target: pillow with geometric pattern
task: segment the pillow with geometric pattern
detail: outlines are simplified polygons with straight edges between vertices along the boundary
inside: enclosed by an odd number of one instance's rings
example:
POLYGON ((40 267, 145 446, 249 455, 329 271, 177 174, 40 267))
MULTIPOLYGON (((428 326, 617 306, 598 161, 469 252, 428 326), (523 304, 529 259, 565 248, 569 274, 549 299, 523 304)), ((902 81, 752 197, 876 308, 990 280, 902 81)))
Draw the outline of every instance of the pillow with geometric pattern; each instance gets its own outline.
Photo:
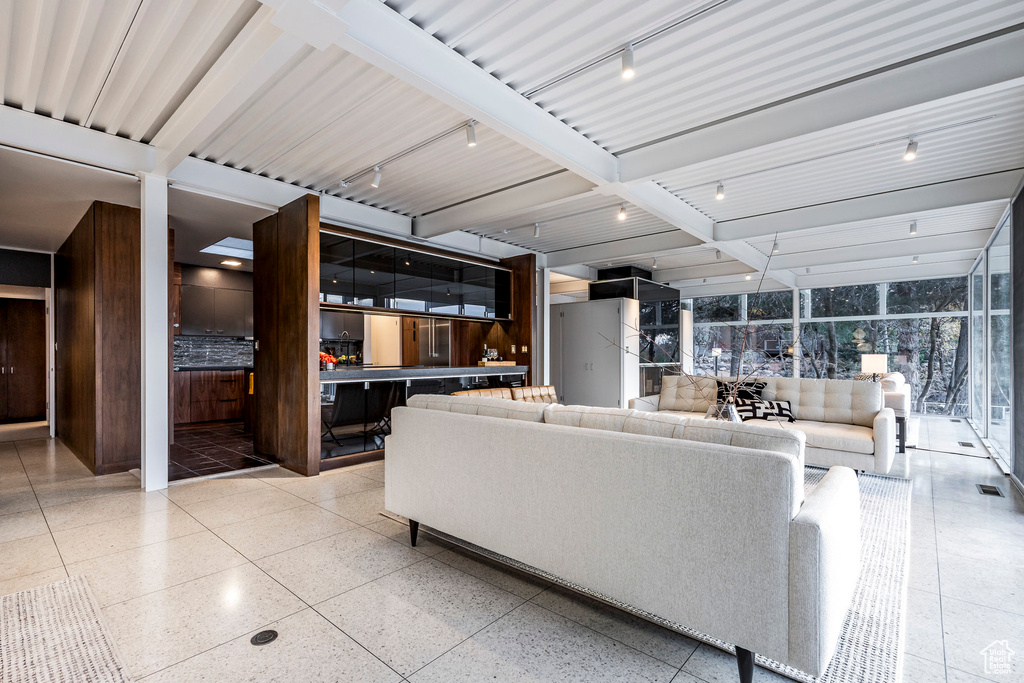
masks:
POLYGON ((766 382, 739 381, 741 382, 727 382, 719 381, 718 386, 718 394, 717 398, 719 403, 725 403, 729 398, 752 400, 757 400, 761 398, 761 393, 766 386, 766 382))
POLYGON ((742 421, 776 418, 783 419, 789 422, 795 422, 795 418, 789 401, 770 401, 759 399, 736 398, 736 410, 742 421))

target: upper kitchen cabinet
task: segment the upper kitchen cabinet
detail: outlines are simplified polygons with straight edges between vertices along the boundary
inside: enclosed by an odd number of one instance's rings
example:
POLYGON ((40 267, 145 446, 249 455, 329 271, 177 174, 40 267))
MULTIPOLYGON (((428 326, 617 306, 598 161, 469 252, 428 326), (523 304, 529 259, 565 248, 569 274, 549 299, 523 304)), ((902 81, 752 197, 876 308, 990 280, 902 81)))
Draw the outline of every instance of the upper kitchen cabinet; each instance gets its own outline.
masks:
POLYGON ((321 267, 320 272, 321 302, 409 312, 430 313, 436 315, 499 319, 511 319, 511 273, 504 268, 416 250, 397 244, 388 244, 354 238, 324 230, 321 234, 321 267))
POLYGON ((208 336, 214 335, 217 326, 216 315, 216 289, 209 287, 182 285, 181 290, 181 333, 185 335, 208 336))
POLYGON ((189 266, 182 266, 180 297, 181 334, 199 336, 253 337, 252 275, 247 273, 189 266))

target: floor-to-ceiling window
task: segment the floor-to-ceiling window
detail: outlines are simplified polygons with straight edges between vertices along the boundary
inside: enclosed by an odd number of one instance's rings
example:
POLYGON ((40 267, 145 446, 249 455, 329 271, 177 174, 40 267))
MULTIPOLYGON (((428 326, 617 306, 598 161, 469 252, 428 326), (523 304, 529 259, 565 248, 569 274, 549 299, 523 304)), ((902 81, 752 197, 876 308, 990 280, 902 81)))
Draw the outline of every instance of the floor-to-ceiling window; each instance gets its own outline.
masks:
POLYGON ((970 296, 971 336, 970 334, 971 374, 971 396, 970 421, 982 437, 986 436, 987 427, 985 413, 986 402, 985 397, 987 383, 986 374, 987 365, 985 362, 987 345, 985 341, 985 286, 986 258, 984 252, 969 279, 971 291, 970 296))
POLYGON ((1008 224, 1002 224, 988 250, 988 302, 987 349, 989 397, 987 436, 997 455, 1012 469, 1013 464, 1012 421, 1013 367, 1012 360, 1011 307, 1011 287, 1010 228, 1008 224))

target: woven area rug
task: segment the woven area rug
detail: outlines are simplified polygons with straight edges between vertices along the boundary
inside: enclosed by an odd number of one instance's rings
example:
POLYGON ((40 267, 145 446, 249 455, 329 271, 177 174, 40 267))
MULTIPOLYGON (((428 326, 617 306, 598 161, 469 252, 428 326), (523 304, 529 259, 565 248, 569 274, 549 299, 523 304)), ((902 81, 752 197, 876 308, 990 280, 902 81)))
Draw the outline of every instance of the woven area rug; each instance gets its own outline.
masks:
POLYGON ((100 610, 83 576, 76 576, 59 582, 0 597, 0 682, 12 683, 132 683, 128 671, 114 645, 113 637, 103 623, 100 610))
MULTIPOLYGON (((858 477, 861 505, 861 573, 836 651, 825 673, 818 678, 761 656, 756 657, 757 665, 803 683, 895 683, 902 679, 902 662, 906 637, 905 616, 909 573, 910 507, 912 483, 909 479, 864 474, 858 477)), ((732 654, 735 650, 733 645, 597 593, 548 573, 458 539, 423 525, 421 530, 477 553, 596 599, 732 654)), ((808 494, 821 480, 828 470, 805 466, 805 490, 808 494)), ((384 510, 385 516, 406 521, 384 510)))

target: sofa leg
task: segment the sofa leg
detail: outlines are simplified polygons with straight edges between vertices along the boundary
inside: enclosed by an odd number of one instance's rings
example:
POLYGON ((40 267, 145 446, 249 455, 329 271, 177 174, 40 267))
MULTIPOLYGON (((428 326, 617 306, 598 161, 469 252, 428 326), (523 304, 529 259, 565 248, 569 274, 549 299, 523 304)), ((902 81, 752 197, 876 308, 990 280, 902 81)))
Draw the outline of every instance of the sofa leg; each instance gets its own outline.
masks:
POLYGON ((419 526, 418 522, 413 520, 409 520, 410 540, 413 547, 417 546, 416 545, 419 526))
POLYGON ((738 667, 740 683, 752 683, 753 679, 754 661, 754 654, 750 651, 736 646, 736 655, 738 667))

